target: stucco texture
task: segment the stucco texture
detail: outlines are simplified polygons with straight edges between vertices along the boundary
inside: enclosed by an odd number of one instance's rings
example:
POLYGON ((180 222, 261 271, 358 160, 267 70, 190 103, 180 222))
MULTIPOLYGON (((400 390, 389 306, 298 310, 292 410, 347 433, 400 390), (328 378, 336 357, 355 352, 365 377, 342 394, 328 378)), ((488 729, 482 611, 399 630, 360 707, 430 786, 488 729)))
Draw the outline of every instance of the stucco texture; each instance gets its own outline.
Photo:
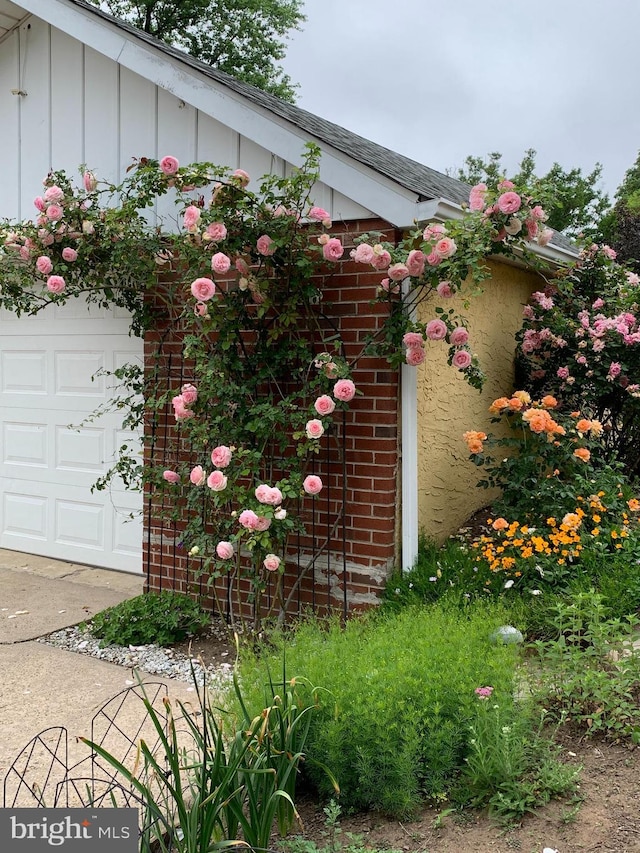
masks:
MULTIPOLYGON (((481 471, 471 462, 462 434, 468 430, 496 431, 487 409, 493 400, 513 391, 515 336, 522 324, 522 310, 532 292, 543 287, 539 275, 497 262, 490 262, 492 276, 483 283, 483 293, 472 297, 466 310, 461 299, 447 303, 468 320, 471 347, 487 377, 483 391, 479 392, 468 385, 461 374, 446 364, 448 348, 440 342, 427 342, 427 359, 418 369, 418 516, 420 529, 425 535, 440 542, 457 530, 471 514, 490 503, 493 494, 476 486, 481 471)), ((437 301, 421 304, 419 319, 425 322, 435 316, 433 312, 437 301)))

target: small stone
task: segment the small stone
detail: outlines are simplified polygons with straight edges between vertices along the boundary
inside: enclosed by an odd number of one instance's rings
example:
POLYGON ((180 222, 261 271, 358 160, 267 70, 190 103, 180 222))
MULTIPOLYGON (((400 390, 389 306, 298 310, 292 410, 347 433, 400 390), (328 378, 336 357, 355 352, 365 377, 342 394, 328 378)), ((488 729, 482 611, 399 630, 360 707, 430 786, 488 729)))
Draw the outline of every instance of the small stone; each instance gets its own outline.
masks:
POLYGON ((495 644, 521 644, 524 640, 523 634, 516 628, 510 625, 506 625, 500 627, 490 635, 491 642, 495 644))

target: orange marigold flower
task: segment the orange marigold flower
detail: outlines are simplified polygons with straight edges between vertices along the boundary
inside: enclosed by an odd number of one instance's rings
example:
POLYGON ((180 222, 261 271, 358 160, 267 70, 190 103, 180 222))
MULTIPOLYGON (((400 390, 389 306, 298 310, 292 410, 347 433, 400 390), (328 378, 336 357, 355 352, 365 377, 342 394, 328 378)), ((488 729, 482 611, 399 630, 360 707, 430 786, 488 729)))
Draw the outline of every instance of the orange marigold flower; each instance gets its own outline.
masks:
POLYGON ((626 502, 628 506, 631 511, 636 512, 640 511, 640 501, 634 498, 631 499, 626 502))
POLYGON ((574 456, 582 461, 587 462, 590 460, 591 455, 589 450, 585 448, 577 448, 573 454, 574 456))
POLYGON ((509 408, 509 399, 505 397, 500 397, 493 401, 493 402, 489 408, 489 412, 493 414, 499 414, 505 409, 509 408))
POLYGON ((509 527, 509 524, 507 520, 501 517, 492 522, 491 526, 494 530, 498 531, 503 530, 509 527))
POLYGON ((545 395, 541 400, 541 405, 547 409, 553 408, 557 407, 558 403, 557 399, 551 395, 545 395))

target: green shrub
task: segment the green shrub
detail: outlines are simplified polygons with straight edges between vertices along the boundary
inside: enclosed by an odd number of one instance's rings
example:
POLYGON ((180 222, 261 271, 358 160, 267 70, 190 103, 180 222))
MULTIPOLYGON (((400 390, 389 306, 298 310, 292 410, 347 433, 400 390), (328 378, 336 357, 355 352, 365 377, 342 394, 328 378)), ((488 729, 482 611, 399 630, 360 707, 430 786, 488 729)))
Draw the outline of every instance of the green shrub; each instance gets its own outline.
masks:
POLYGON ((601 595, 591 591, 578 593, 569 601, 556 603, 553 622, 557 636, 550 640, 540 640, 533 644, 538 656, 539 675, 536 685, 536 698, 548 711, 550 718, 561 722, 568 720, 584 729, 589 734, 602 734, 617 739, 627 737, 640 744, 640 652, 633 648, 635 619, 609 619, 601 595))
MULTIPOLYGON (((477 685, 491 684, 506 703, 513 694, 517 656, 515 648, 491 645, 489 634, 509 619, 504 608, 488 601, 465 609, 440 603, 429 608, 409 608, 397 614, 377 615, 349 622, 343 630, 336 622, 326 626, 311 621, 300 626, 292 640, 275 637, 276 658, 285 645, 288 672, 301 674, 329 691, 319 696, 320 706, 312 721, 307 744, 308 758, 325 762, 340 783, 342 807, 350 809, 378 808, 394 816, 408 815, 423 797, 437 797, 449 790, 468 750, 469 724, 477 685)), ((269 666, 274 667, 272 654, 242 662, 242 679, 246 690, 259 690, 269 666)), ((307 773, 323 795, 333 795, 325 775, 307 766, 307 773)))
POLYGON ((122 602, 95 615, 91 623, 91 634, 104 641, 104 645, 142 645, 154 643, 163 647, 180 641, 204 628, 210 621, 210 617, 203 611, 199 604, 188 596, 168 590, 158 593, 150 592, 122 602))

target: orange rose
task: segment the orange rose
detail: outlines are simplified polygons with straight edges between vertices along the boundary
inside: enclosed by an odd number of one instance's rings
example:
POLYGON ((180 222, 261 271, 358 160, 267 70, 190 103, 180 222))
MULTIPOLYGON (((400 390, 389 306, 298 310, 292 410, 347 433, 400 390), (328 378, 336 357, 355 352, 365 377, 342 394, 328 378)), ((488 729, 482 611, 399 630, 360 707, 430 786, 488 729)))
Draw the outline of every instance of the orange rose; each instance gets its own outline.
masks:
POLYGON ((489 408, 489 412, 493 414, 498 414, 504 410, 504 409, 509 408, 509 399, 505 397, 501 397, 494 400, 494 401, 489 408))
POLYGON ((579 432, 584 433, 588 432, 592 427, 592 423, 589 419, 582 418, 576 423, 576 428, 579 432))
POLYGON ((551 395, 545 395, 541 400, 541 405, 548 409, 557 407, 558 403, 555 397, 551 395))
POLYGON ((494 530, 498 531, 503 530, 509 527, 509 524, 507 520, 501 517, 492 522, 491 526, 494 530))
POLYGON ((628 506, 631 511, 636 512, 640 511, 640 501, 634 498, 627 501, 628 506))
POLYGON ((587 462, 590 460, 590 455, 591 455, 589 450, 585 448, 577 448, 573 454, 574 456, 582 461, 587 462))

